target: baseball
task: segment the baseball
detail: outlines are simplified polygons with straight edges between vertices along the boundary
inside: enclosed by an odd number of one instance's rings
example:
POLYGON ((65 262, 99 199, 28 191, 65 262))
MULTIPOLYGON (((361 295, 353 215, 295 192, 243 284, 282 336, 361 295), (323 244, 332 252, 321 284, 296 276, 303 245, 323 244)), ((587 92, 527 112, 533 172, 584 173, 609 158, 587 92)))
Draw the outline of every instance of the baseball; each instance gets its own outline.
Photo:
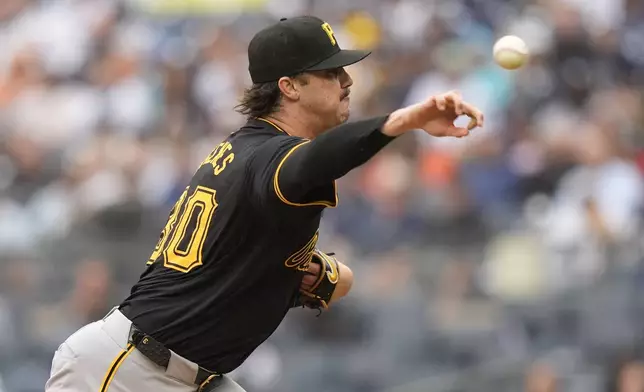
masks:
POLYGON ((520 68, 526 63, 529 56, 529 51, 525 42, 519 37, 512 35, 508 35, 501 38, 494 44, 493 51, 493 56, 496 63, 504 69, 512 70, 520 68))

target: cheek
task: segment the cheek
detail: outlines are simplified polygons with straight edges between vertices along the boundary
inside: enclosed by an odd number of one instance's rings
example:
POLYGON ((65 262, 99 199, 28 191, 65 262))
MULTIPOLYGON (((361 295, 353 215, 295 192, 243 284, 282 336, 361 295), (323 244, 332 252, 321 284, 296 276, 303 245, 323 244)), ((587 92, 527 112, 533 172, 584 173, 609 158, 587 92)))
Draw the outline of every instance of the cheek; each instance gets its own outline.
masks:
POLYGON ((340 101, 339 100, 340 93, 334 93, 334 90, 329 88, 321 88, 316 91, 310 91, 304 98, 305 103, 307 107, 311 110, 319 112, 325 112, 334 111, 338 106, 340 101))

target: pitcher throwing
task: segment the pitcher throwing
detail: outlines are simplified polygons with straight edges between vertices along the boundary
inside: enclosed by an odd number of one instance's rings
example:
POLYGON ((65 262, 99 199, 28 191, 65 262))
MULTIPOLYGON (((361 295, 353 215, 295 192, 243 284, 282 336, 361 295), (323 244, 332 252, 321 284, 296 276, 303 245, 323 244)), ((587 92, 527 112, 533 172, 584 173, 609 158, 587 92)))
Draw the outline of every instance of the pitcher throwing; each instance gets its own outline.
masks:
POLYGON ((364 59, 369 52, 341 50, 329 24, 317 18, 308 16, 284 19, 256 34, 248 46, 249 70, 252 81, 237 109, 248 118, 244 126, 232 133, 205 158, 172 210, 144 271, 126 299, 100 320, 83 327, 61 344, 53 358, 51 376, 46 385, 46 391, 146 392, 243 391, 227 374, 236 368, 275 331, 291 307, 305 306, 323 311, 349 292, 353 278, 351 269, 317 248, 318 230, 322 212, 339 204, 335 180, 364 163, 400 134, 419 128, 434 137, 465 137, 475 127, 484 125, 481 111, 466 103, 455 92, 429 97, 423 102, 374 118, 348 123, 351 79, 344 67, 364 59), (460 114, 472 118, 467 128, 456 127, 453 123, 460 114))

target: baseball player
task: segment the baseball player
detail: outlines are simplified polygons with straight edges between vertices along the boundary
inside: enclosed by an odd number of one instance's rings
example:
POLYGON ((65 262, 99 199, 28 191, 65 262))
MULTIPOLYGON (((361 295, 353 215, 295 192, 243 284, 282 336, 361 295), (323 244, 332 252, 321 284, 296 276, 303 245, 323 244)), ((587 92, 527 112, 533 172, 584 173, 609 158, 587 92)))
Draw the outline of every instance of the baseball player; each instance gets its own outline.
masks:
POLYGON ((237 367, 276 330, 290 308, 303 306, 323 311, 349 292, 353 278, 351 269, 317 248, 319 222, 324 210, 338 205, 336 180, 368 160, 400 134, 419 128, 434 136, 462 137, 484 122, 482 114, 453 91, 379 117, 348 123, 351 80, 344 67, 364 59, 370 52, 340 49, 330 25, 317 18, 308 16, 285 19, 257 33, 248 46, 249 70, 253 85, 247 90, 237 110, 249 117, 245 125, 231 134, 205 158, 171 211, 145 270, 127 298, 101 320, 82 327, 59 346, 53 358, 51 374, 45 391, 141 392, 244 391, 226 375, 237 367), (472 118, 466 129, 452 125, 460 114, 472 118))

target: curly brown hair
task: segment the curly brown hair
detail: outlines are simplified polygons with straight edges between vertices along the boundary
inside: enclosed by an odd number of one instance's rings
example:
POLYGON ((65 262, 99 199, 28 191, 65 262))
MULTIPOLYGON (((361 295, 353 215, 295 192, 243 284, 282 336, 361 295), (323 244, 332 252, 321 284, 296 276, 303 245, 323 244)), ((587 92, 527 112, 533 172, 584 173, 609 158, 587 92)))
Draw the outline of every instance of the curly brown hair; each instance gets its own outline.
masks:
MULTIPOLYGON (((237 112, 250 118, 260 117, 269 115, 278 112, 281 104, 282 94, 279 88, 278 81, 274 81, 263 83, 256 83, 244 90, 244 94, 235 108, 237 112)), ((303 85, 308 84, 308 78, 303 74, 299 74, 290 77, 298 80, 303 85)))
POLYGON ((244 93, 238 105, 234 106, 237 112, 250 118, 269 115, 278 111, 281 103, 281 99, 282 95, 277 81, 264 83, 254 84, 250 87, 244 90, 244 93))

